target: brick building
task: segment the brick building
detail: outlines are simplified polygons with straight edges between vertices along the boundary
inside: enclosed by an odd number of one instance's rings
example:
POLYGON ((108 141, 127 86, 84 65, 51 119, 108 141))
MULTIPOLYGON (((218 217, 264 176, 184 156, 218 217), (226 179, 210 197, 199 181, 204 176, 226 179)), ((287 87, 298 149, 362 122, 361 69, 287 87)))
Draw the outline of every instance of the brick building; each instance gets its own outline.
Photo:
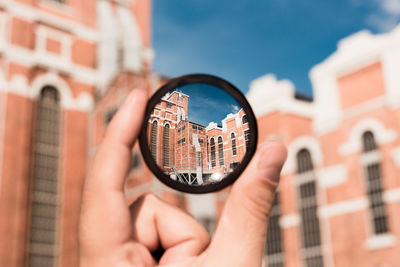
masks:
MULTIPOLYGON (((78 266, 77 230, 82 188, 91 158, 102 137, 108 121, 131 88, 140 87, 151 90, 156 82, 151 73, 152 53, 150 36, 151 0, 136 1, 124 0, 107 1, 43 0, 0 1, 0 236, 0 265, 13 267, 32 266, 78 266)), ((141 190, 146 190, 146 186, 138 187, 132 192, 131 188, 138 184, 146 184, 151 174, 144 167, 135 149, 132 172, 127 182, 127 194, 131 199, 141 190)))
MULTIPOLYGON (((152 91, 162 82, 151 71, 152 53, 150 35, 150 0, 68 0, 0 0, 0 237, 0 265, 13 267, 32 266, 65 266, 78 266, 77 228, 82 187, 91 160, 110 120, 129 91, 136 86, 152 91)), ((266 266, 400 266, 400 137, 400 27, 388 34, 374 35, 364 31, 340 41, 337 51, 310 71, 315 96, 313 101, 296 94, 293 84, 288 81, 278 81, 270 74, 254 81, 247 96, 258 118, 259 140, 279 137, 289 147, 289 156, 284 168, 280 187, 270 219, 266 249, 266 266)), ((214 194, 202 195, 181 194, 165 187, 152 177, 142 160, 136 145, 133 151, 132 169, 126 182, 126 195, 130 201, 143 192, 151 191, 168 201, 189 211, 211 231, 221 210, 229 189, 214 194)), ((170 149, 183 139, 193 145, 193 132, 204 141, 200 151, 209 151, 202 157, 204 166, 229 168, 234 153, 229 149, 232 139, 227 133, 234 133, 236 146, 245 145, 244 127, 236 132, 238 123, 246 124, 241 112, 229 116, 219 125, 199 125, 183 120, 169 128, 170 149), (219 136, 222 138, 224 164, 220 162, 219 136), (215 158, 211 152, 211 139, 214 143, 215 158)), ((163 151, 158 151, 157 161, 165 165, 177 164, 177 157, 164 157, 163 151)), ((158 122, 158 143, 163 143, 166 116, 158 122)))
POLYGON ((246 152, 246 148, 248 144, 249 128, 247 121, 247 117, 242 109, 233 114, 229 113, 222 121, 222 126, 218 126, 217 122, 210 122, 207 126, 198 124, 189 120, 188 108, 190 96, 178 91, 174 91, 164 96, 159 103, 155 106, 148 123, 148 137, 151 154, 163 171, 167 173, 172 179, 192 185, 200 185, 219 181, 234 170, 240 163, 246 152))
POLYGON ((389 33, 374 36, 367 31, 362 31, 339 41, 337 50, 324 61, 312 68, 310 73, 315 99, 311 101, 296 94, 292 83, 286 80, 279 81, 272 75, 267 75, 252 82, 247 96, 257 116, 260 141, 273 136, 278 137, 287 145, 289 152, 287 161, 284 166, 280 187, 270 219, 266 249, 266 266, 333 266, 337 267, 360 266, 400 266, 400 74, 400 27, 389 33))

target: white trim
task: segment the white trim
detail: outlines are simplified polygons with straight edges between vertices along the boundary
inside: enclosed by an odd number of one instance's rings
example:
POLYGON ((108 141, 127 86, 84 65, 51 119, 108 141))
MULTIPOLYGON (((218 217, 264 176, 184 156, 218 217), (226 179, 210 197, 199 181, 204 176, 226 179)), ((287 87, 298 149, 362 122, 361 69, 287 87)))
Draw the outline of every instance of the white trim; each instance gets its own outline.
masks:
POLYGON ((299 136, 288 145, 288 157, 283 167, 282 171, 282 175, 295 172, 296 168, 296 156, 299 151, 304 148, 309 150, 311 154, 313 163, 315 167, 314 169, 318 169, 322 165, 323 159, 323 155, 320 146, 319 141, 313 136, 299 136))
POLYGON ((387 190, 383 192, 383 199, 385 203, 393 203, 400 202, 400 188, 394 188, 396 189, 387 190))
POLYGON ((133 13, 130 9, 131 8, 120 5, 117 8, 117 12, 118 16, 121 38, 122 43, 124 51, 123 58, 123 68, 130 71, 137 72, 142 69, 143 52, 142 54, 142 43, 139 26, 133 13))
POLYGON ((319 170, 316 175, 318 180, 318 184, 323 188, 328 188, 340 185, 346 183, 348 177, 348 173, 347 168, 345 164, 337 164, 339 165, 335 165, 319 170))
POLYGON ((172 123, 177 124, 178 122, 171 119, 164 117, 162 117, 159 115, 152 114, 150 118, 158 118, 160 120, 168 121, 172 123))
POLYGON ((272 74, 267 74, 252 81, 250 85, 250 89, 246 96, 253 109, 256 116, 259 117, 265 116, 271 113, 279 111, 284 113, 288 113, 302 116, 310 118, 313 116, 314 108, 314 104, 295 99, 295 89, 293 83, 288 80, 277 80, 276 76, 272 74))
POLYGON ((393 158, 394 163, 399 167, 400 167, 400 147, 399 147, 392 149, 391 154, 393 158))
POLYGON ((369 111, 378 109, 385 106, 385 96, 381 96, 362 103, 346 109, 343 112, 343 119, 348 119, 359 116, 368 112, 369 111))
POLYGON ((299 214, 295 213, 292 214, 284 215, 280 217, 279 222, 280 227, 283 228, 287 228, 294 227, 299 225, 301 221, 299 214))
POLYGON ((11 61, 15 62, 21 65, 28 67, 38 65, 43 66, 49 69, 54 70, 58 70, 71 75, 75 80, 90 84, 91 85, 97 84, 98 79, 97 74, 97 70, 79 65, 75 64, 70 61, 64 60, 60 60, 59 56, 48 53, 44 53, 38 50, 33 51, 9 44, 0 47, 0 53, 4 52, 4 57, 11 61))
POLYGON ((66 61, 66 63, 71 63, 72 59, 71 57, 72 43, 72 35, 59 31, 53 29, 49 27, 43 25, 39 25, 36 29, 36 44, 35 49, 37 54, 38 53, 45 56, 56 57, 60 60, 66 61), (47 50, 47 40, 53 40, 59 42, 61 47, 61 50, 59 55, 53 53, 47 50))
POLYGON ((156 121, 158 125, 159 124, 161 123, 157 120, 160 119, 156 117, 155 119, 150 118, 149 121, 150 125, 151 124, 155 123, 153 122, 156 121))
MULTIPOLYGON (((394 41, 393 39, 390 45, 390 49, 386 49, 381 52, 383 52, 382 61, 382 68, 385 84, 386 99, 386 103, 390 108, 395 108, 400 106, 400 92, 399 88, 400 80, 400 76, 398 75, 398 71, 400 68, 400 44, 399 40, 394 41)), ((396 38, 395 36, 397 35, 397 39, 400 39, 398 37, 400 28, 398 27, 391 35, 392 39, 396 38)))
POLYGON ((397 134, 396 130, 392 129, 386 129, 384 124, 378 120, 374 118, 365 118, 357 123, 351 130, 349 136, 348 141, 344 144, 339 147, 339 151, 340 155, 348 155, 362 150, 362 136, 366 131, 370 131, 373 133, 378 146, 392 142, 397 139, 397 134))
POLYGON ((210 122, 208 126, 206 126, 206 132, 207 132, 214 129, 222 131, 222 128, 218 127, 218 124, 214 122, 210 122))
POLYGON ((4 8, 8 12, 13 15, 23 18, 26 20, 39 21, 44 23, 74 34, 78 36, 83 39, 95 42, 98 38, 98 31, 93 28, 84 25, 71 19, 64 18, 41 10, 36 8, 32 8, 31 6, 14 1, 0 1, 0 7, 4 8))
POLYGON ((6 45, 8 39, 7 36, 7 27, 8 17, 9 17, 7 13, 5 12, 0 12, 0 49, 6 45))
MULTIPOLYGON (((364 210, 369 208, 369 201, 367 197, 358 197, 360 198, 355 198, 348 200, 337 202, 319 207, 318 211, 319 217, 324 218, 333 217, 364 210)), ((385 203, 394 203, 400 201, 400 188, 394 188, 396 189, 387 190, 383 192, 383 198, 385 203)))
POLYGON ((389 33, 373 35, 369 31, 364 30, 354 34, 338 42, 338 49, 322 62, 311 69, 310 73, 310 77, 312 81, 317 109, 315 113, 315 129, 318 134, 323 134, 338 128, 340 126, 341 112, 339 101, 339 93, 337 83, 337 77, 359 70, 376 62, 381 62, 383 75, 385 86, 385 92, 384 101, 386 105, 392 108, 400 106, 400 90, 397 88, 400 83, 400 77, 397 72, 400 67, 400 26, 399 26, 389 33))
POLYGON ((392 247, 396 245, 397 241, 395 236, 391 234, 382 234, 380 235, 375 235, 370 237, 366 240, 364 244, 364 248, 367 250, 374 250, 381 249, 389 247, 392 247))
MULTIPOLYGON (((30 97, 32 99, 37 99, 43 87, 48 86, 53 86, 60 92, 61 98, 61 106, 65 109, 73 110, 77 110, 87 112, 93 110, 94 104, 93 98, 90 94, 85 92, 80 94, 77 98, 73 98, 69 85, 60 77, 57 74, 50 72, 39 76, 35 78, 30 87, 28 92, 26 92, 26 96, 30 97)), ((22 79, 26 79, 23 76, 22 79)))
POLYGON ((361 198, 357 198, 343 201, 325 205, 318 208, 318 214, 320 218, 324 218, 333 217, 364 210, 368 208, 369 204, 368 198, 364 197, 359 197, 361 198))
POLYGON ((364 153, 360 156, 360 162, 362 166, 366 166, 369 164, 378 162, 382 160, 382 153, 378 150, 368 152, 364 153))

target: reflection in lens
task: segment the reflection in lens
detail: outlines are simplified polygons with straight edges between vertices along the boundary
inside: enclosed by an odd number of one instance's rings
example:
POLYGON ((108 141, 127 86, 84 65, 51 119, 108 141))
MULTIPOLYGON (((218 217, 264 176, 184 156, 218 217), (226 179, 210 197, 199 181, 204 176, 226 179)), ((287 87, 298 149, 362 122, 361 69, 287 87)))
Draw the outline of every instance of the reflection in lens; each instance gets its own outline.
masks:
POLYGON ((245 154, 249 144, 249 135, 250 131, 247 116, 234 98, 224 91, 216 87, 204 84, 190 84, 167 93, 154 108, 148 122, 148 138, 151 155, 161 169, 172 179, 188 185, 202 185, 214 183, 218 183, 237 168, 245 154))

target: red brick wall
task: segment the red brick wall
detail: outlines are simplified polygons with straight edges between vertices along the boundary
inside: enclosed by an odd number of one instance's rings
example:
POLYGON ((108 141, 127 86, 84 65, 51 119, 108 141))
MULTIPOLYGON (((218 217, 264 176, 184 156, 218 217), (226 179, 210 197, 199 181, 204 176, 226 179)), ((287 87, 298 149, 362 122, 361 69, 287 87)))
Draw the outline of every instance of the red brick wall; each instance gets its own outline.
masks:
POLYGON ((34 23, 25 20, 20 18, 14 17, 12 20, 11 42, 12 44, 28 49, 33 49, 35 44, 35 38, 34 31, 35 27, 34 23))
POLYGON ((357 105, 376 98, 383 95, 385 91, 384 87, 384 83, 382 71, 382 65, 380 61, 371 65, 365 67, 361 69, 338 78, 339 93, 341 106, 344 109, 357 105))
POLYGON ((91 68, 95 68, 96 66, 96 45, 93 43, 83 40, 77 38, 73 41, 72 50, 72 61, 77 64, 91 68))
POLYGON ((26 253, 27 243, 27 232, 28 226, 27 222, 29 206, 28 208, 30 180, 30 171, 32 130, 32 116, 33 106, 32 101, 20 96, 8 94, 7 99, 7 109, 6 124, 4 144, 0 200, 0 232, 3 242, 0 242, 0 262, 2 266, 18 267, 23 266, 26 253))
POLYGON ((60 238, 61 266, 78 266, 79 262, 78 255, 79 255, 78 246, 78 234, 79 216, 82 192, 84 181, 87 173, 88 161, 87 163, 88 139, 88 115, 84 112, 68 110, 63 112, 63 131, 62 156, 61 176, 62 191, 60 194, 61 199, 60 238))

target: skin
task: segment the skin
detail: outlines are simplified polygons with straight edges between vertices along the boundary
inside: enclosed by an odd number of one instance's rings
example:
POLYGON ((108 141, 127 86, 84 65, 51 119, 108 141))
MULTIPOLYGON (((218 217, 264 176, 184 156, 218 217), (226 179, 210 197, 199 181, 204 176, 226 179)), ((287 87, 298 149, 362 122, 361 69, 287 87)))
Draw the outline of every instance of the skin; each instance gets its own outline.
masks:
POLYGON ((147 100, 147 92, 135 88, 129 95, 111 122, 106 132, 105 137, 96 154, 84 188, 79 229, 80 263, 82 267, 106 267, 157 266, 261 266, 264 250, 268 217, 273 201, 276 188, 279 182, 280 172, 287 155, 287 150, 282 144, 276 141, 265 142, 259 145, 256 153, 246 170, 234 184, 227 199, 212 241, 204 228, 192 217, 183 211, 162 201, 152 194, 141 195, 130 207, 124 195, 124 182, 130 166, 132 148, 138 136, 147 100), (165 251, 159 262, 155 261, 151 254, 161 246, 165 251))

